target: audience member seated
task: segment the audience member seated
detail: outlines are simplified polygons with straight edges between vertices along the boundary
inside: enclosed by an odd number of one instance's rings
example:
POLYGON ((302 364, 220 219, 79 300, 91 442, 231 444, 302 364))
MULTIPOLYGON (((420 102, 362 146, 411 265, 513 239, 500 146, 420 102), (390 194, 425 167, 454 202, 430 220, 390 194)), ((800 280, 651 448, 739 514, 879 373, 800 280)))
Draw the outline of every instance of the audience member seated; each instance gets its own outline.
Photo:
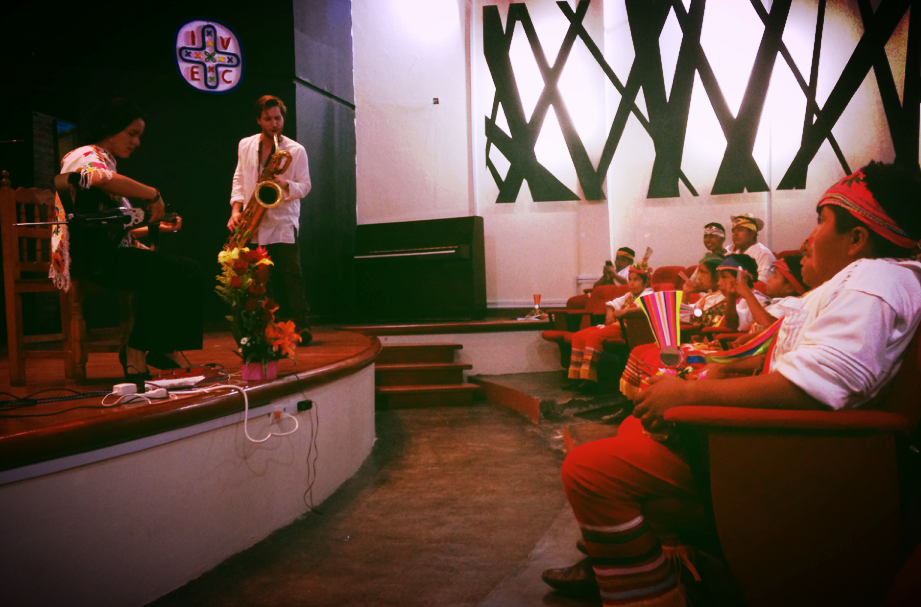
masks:
POLYGON ((597 390, 599 360, 603 355, 603 343, 606 338, 619 337, 621 329, 617 319, 628 309, 635 307, 637 297, 653 292, 649 285, 652 272, 647 263, 639 262, 630 268, 628 285, 630 290, 627 294, 606 303, 606 315, 604 324, 586 328, 574 334, 572 338, 572 352, 566 389, 576 388, 583 392, 593 392, 597 390))
MULTIPOLYGON (((905 349, 921 323, 921 262, 907 258, 921 238, 921 178, 918 168, 872 163, 830 188, 817 204, 818 222, 803 261, 803 277, 814 289, 798 299, 797 313, 783 318, 766 370, 757 376, 689 381, 665 375, 651 378, 649 387, 636 395, 633 415, 620 426, 617 437, 590 442, 573 450, 563 463, 562 474, 565 492, 579 524, 589 558, 569 568, 544 571, 543 579, 563 594, 601 597, 605 605, 682 605, 686 602, 679 580, 644 512, 645 504, 660 498, 677 498, 690 505, 700 501, 685 455, 649 435, 669 431, 663 417, 670 408, 695 405, 801 410, 838 410, 862 407, 879 395, 901 364, 905 349)), ((667 520, 657 520, 656 531, 671 523, 667 520)))
POLYGON ((746 300, 742 299, 739 291, 736 287, 741 282, 762 305, 769 302, 769 298, 757 290, 753 290, 754 284, 754 275, 758 269, 753 258, 744 254, 731 254, 724 259, 717 269, 719 273, 719 289, 726 297, 723 321, 720 326, 733 330, 744 331, 748 329, 752 322, 752 312, 746 300))
MULTIPOLYGON (((726 254, 721 250, 716 252, 709 251, 701 258, 690 277, 682 286, 682 291, 687 295, 694 293, 708 293, 716 288, 716 280, 703 282, 701 281, 700 276, 701 272, 709 273, 710 269, 705 271, 701 269, 701 265, 709 261, 712 265, 712 270, 715 270, 716 265, 724 259, 726 254)), ((715 277, 718 279, 718 272, 715 277)))
POLYGON ((635 253, 631 248, 625 247, 618 249, 613 265, 609 259, 603 269, 603 273, 600 279, 594 283, 594 287, 605 285, 624 285, 628 283, 630 267, 633 263, 635 258, 635 253))
POLYGON ((749 214, 731 217, 732 225, 732 244, 726 250, 727 254, 734 254, 743 253, 748 255, 756 261, 758 271, 756 280, 765 282, 771 265, 775 260, 774 254, 764 245, 757 242, 758 234, 764 227, 764 221, 749 214))
MULTIPOLYGON (((802 255, 797 253, 778 259, 773 264, 766 283, 766 295, 771 298, 766 308, 749 285, 750 282, 739 277, 733 288, 746 303, 751 311, 753 322, 749 328, 749 334, 754 335, 786 315, 787 305, 786 298, 799 299, 808 289, 803 281, 802 270, 802 255)), ((750 278, 747 272, 741 271, 740 275, 750 278)), ((799 302, 793 302, 795 308, 799 302)))

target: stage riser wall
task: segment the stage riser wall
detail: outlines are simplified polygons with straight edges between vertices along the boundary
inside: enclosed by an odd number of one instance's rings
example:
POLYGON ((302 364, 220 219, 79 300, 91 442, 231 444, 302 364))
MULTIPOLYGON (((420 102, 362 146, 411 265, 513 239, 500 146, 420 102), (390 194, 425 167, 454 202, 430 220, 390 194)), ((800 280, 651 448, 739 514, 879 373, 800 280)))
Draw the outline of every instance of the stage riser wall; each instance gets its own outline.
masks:
POLYGON ((455 362, 473 364, 473 369, 464 372, 465 377, 469 375, 487 375, 561 370, 557 346, 542 339, 540 331, 511 331, 507 332, 417 335, 378 336, 383 345, 398 344, 456 343, 463 345, 463 349, 456 351, 455 362))
MULTIPOLYGON (((302 497, 308 485, 308 448, 319 417, 314 505, 318 505, 359 469, 374 441, 374 366, 369 366, 353 375, 285 397, 274 404, 291 406, 306 398, 315 402, 314 410, 297 414, 300 427, 296 433, 255 444, 245 439, 241 422, 126 455, 0 487, 0 544, 8 557, 0 573, 0 605, 144 605, 208 571, 228 557, 247 548, 308 511, 302 497)), ((249 435, 257 439, 266 435, 268 406, 249 425, 249 435)), ((289 430, 288 419, 274 431, 289 430)))

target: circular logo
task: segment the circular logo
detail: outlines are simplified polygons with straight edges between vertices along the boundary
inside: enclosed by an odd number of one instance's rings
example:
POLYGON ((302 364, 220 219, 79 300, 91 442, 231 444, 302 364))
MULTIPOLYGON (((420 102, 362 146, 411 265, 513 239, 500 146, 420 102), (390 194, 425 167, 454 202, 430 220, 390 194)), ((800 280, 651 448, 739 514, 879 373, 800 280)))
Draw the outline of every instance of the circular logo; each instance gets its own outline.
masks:
POLYGON ((201 91, 211 93, 227 93, 238 87, 242 81, 244 68, 243 54, 237 35, 227 26, 216 21, 195 20, 187 23, 179 28, 175 42, 177 68, 181 76, 190 86, 201 91))

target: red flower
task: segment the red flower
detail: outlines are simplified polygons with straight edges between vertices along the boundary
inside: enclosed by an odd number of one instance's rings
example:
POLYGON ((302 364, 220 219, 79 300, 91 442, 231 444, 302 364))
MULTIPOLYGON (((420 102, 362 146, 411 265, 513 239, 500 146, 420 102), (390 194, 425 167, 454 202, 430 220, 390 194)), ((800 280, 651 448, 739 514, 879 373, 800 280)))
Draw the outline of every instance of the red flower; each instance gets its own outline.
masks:
POLYGON ((274 321, 274 314, 266 308, 262 308, 261 315, 261 320, 266 323, 270 323, 274 321))
POLYGON ((250 293, 256 296, 262 295, 266 292, 266 288, 264 285, 253 282, 248 289, 249 293, 250 293))
POLYGON ((247 261, 239 260, 234 263, 233 269, 238 276, 245 274, 249 269, 249 265, 247 261))
POLYGON ((257 300, 253 298, 249 298, 246 303, 245 305, 245 309, 251 312, 255 310, 257 305, 257 300))
POLYGON ((232 288, 236 289, 240 288, 242 283, 242 279, 238 276, 234 276, 231 280, 230 285, 232 288))
POLYGON ((266 264, 262 264, 257 266, 254 272, 253 276, 255 281, 260 284, 263 284, 267 282, 269 275, 269 266, 266 264))
POLYGON ((256 262, 263 259, 270 259, 267 250, 263 246, 259 246, 254 252, 257 256, 256 262))
POLYGON ((263 304, 264 308, 271 312, 275 312, 279 309, 279 305, 271 298, 265 298, 263 304))

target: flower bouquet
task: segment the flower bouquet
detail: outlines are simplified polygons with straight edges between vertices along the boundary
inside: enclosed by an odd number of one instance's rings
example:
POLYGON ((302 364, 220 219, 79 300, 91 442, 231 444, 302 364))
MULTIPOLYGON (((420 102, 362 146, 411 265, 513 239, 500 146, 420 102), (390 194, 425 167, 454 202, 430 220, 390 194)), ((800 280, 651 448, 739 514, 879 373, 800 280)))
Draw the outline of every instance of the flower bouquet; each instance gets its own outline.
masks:
POLYGON ((231 322, 233 336, 239 347, 243 365, 243 379, 273 379, 277 374, 277 360, 287 357, 295 358, 296 343, 302 341, 293 321, 275 322, 275 312, 279 307, 272 299, 266 296, 266 285, 269 275, 269 268, 273 263, 263 247, 252 250, 245 248, 236 248, 230 251, 223 251, 217 256, 222 269, 215 292, 231 306, 231 315, 227 317, 231 322))

